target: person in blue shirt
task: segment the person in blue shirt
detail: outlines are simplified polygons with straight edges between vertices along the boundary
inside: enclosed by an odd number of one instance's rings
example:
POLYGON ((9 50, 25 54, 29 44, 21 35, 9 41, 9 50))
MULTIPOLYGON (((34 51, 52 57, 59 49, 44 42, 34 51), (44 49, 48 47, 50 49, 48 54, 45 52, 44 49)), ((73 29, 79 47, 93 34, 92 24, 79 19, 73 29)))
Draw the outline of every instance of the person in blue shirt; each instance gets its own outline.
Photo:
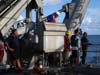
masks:
POLYGON ((56 12, 48 16, 47 17, 47 22, 50 22, 55 23, 56 22, 56 18, 60 15, 60 12, 56 12))
POLYGON ((8 42, 7 46, 10 52, 11 57, 10 55, 12 62, 12 63, 15 69, 20 70, 22 69, 22 67, 20 59, 20 44, 18 36, 18 33, 16 29, 13 29, 11 34, 8 40, 8 42))

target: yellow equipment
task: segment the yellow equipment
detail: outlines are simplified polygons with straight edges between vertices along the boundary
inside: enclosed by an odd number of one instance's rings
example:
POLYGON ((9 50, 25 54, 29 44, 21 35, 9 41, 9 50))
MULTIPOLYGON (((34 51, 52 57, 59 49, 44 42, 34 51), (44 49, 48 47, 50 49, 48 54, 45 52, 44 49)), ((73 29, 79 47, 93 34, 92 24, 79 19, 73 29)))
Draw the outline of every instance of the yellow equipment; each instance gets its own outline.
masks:
POLYGON ((70 35, 71 33, 70 29, 69 31, 68 29, 65 33, 65 34, 70 35))

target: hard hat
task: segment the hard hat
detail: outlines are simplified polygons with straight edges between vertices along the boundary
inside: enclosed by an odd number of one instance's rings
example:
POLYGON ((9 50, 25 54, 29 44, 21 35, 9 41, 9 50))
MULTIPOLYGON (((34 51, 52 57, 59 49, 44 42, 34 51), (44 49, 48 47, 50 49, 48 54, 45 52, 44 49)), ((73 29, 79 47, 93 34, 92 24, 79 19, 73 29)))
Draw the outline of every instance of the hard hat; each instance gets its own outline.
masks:
POLYGON ((71 31, 67 30, 65 33, 65 34, 70 35, 71 33, 71 31))
POLYGON ((55 12, 53 15, 56 17, 58 17, 60 14, 60 12, 55 12))
POLYGON ((59 17, 60 13, 60 12, 56 12, 56 13, 59 17))

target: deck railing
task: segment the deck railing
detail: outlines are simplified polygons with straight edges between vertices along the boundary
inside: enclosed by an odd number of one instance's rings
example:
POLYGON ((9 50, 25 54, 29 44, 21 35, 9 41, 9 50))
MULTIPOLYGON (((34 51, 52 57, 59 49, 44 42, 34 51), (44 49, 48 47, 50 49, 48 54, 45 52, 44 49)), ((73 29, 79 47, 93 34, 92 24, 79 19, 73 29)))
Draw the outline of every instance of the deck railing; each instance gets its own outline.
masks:
MULTIPOLYGON (((100 54, 99 55, 100 51, 100 44, 92 44, 88 46, 87 55, 87 61, 88 59, 92 62, 90 63, 94 63, 95 61, 95 64, 100 64, 100 58, 99 60, 100 54), (91 59, 89 58, 92 57, 96 60, 91 59), (89 54, 89 53, 93 53, 94 54, 89 54)), ((89 63, 88 61, 87 63, 89 63)))

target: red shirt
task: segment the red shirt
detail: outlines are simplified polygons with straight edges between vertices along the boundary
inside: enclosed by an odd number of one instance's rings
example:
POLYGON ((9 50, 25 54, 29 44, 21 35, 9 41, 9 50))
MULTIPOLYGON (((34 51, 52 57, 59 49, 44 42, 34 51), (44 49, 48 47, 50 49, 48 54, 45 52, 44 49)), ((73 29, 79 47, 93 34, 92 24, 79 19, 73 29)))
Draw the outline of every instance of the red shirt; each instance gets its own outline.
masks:
POLYGON ((0 61, 2 61, 4 54, 4 49, 2 44, 0 42, 0 61))
POLYGON ((72 50, 70 48, 70 41, 68 37, 64 36, 64 50, 68 52, 68 51, 72 50))

